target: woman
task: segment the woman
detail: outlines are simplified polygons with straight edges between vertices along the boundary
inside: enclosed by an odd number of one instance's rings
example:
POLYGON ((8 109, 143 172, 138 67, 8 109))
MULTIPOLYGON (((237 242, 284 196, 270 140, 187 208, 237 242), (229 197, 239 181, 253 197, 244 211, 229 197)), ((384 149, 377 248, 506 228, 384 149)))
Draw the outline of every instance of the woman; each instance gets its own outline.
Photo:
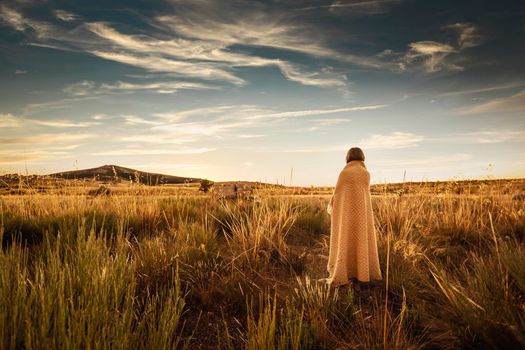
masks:
POLYGON ((349 150, 346 157, 347 164, 340 173, 332 198, 328 207, 329 213, 331 210, 331 229, 329 259, 327 268, 329 273, 327 282, 334 286, 347 285, 350 278, 355 278, 359 281, 364 282, 382 279, 378 256, 376 237, 369 187, 370 175, 364 163, 365 157, 363 151, 356 147, 349 150))

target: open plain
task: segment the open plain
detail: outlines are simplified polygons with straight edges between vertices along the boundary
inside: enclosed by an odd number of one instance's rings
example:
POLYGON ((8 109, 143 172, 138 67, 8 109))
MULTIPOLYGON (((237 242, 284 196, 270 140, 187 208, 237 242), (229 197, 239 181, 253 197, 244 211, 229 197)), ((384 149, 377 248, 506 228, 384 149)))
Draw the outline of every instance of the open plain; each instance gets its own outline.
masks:
POLYGON ((4 181, 0 212, 2 242, 0 280, 0 338, 3 349, 119 348, 266 349, 394 349, 521 348, 525 346, 525 202, 512 196, 525 189, 525 180, 510 180, 372 185, 372 189, 383 281, 336 289, 324 285, 331 220, 325 209, 331 193, 331 188, 293 188, 255 184, 251 198, 225 199, 200 191, 198 184, 152 186, 114 182, 103 184, 110 191, 97 193, 99 182, 20 178, 12 183, 4 181))

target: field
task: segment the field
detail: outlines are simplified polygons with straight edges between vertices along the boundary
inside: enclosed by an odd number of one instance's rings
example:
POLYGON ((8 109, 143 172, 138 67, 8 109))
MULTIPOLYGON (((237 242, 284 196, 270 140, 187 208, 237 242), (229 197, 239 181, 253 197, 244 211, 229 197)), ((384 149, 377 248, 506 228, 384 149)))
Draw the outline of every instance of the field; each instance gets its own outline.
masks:
POLYGON ((99 184, 75 181, 37 184, 18 178, 13 185, 6 182, 0 200, 0 236, 3 244, 0 259, 0 349, 136 349, 440 349, 525 349, 525 202, 511 199, 513 193, 525 190, 525 180, 376 185, 372 188, 381 266, 385 280, 355 287, 330 288, 318 280, 326 276, 330 221, 325 209, 332 189, 307 188, 259 187, 251 200, 225 201, 198 191, 198 185, 162 186, 108 184, 110 195, 89 195, 99 184))

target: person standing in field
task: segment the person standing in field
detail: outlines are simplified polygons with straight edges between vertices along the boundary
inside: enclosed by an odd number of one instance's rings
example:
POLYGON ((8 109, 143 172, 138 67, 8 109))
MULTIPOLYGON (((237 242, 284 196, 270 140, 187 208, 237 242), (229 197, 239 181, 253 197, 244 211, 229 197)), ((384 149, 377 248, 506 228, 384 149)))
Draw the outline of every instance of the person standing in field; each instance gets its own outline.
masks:
POLYGON ((369 187, 370 183, 370 175, 364 163, 365 157, 363 152, 360 148, 354 147, 349 150, 346 157, 347 164, 340 173, 334 192, 327 209, 331 216, 331 226, 329 256, 327 268, 330 277, 325 281, 333 286, 339 286, 348 284, 350 279, 355 278, 361 282, 368 282, 372 280, 381 280, 382 276, 379 262, 373 212, 369 187))

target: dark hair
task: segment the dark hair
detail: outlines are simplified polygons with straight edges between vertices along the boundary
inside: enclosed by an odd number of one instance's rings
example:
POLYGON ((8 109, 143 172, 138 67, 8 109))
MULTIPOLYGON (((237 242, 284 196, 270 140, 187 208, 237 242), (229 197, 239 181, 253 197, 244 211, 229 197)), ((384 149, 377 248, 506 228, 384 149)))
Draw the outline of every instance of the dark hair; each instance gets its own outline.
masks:
POLYGON ((356 147, 352 147, 347 153, 346 158, 346 162, 348 163, 351 161, 357 160, 359 161, 363 161, 365 160, 365 156, 364 153, 361 148, 356 147))

